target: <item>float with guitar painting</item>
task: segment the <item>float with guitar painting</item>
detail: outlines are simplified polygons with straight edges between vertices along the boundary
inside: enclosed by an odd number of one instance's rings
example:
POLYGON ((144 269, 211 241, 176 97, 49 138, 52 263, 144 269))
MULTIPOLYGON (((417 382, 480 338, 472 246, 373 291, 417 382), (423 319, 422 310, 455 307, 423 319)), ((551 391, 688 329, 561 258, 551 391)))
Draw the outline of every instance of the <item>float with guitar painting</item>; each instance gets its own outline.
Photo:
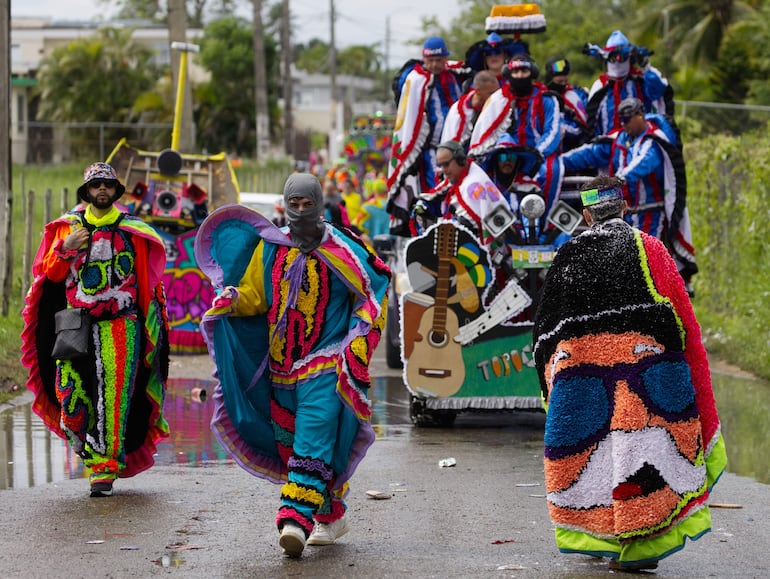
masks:
POLYGON ((539 384, 532 357, 531 312, 532 299, 514 276, 501 284, 489 253, 472 232, 455 221, 442 220, 406 244, 405 258, 409 289, 401 297, 401 338, 404 380, 412 397, 410 412, 413 422, 418 425, 435 424, 450 425, 458 413, 463 411, 542 410, 539 384))

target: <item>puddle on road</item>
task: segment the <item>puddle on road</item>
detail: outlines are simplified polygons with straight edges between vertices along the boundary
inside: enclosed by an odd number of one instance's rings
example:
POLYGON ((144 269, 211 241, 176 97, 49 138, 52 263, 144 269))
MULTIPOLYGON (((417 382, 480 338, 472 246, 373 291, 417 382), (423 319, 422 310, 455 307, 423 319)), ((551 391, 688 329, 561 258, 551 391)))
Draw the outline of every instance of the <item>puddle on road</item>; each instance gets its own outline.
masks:
MULTIPOLYGON (((49 432, 28 404, 0 414, 0 489, 21 488, 87 476, 82 462, 61 439, 49 432)), ((750 477, 770 485, 770 454, 764 452, 765 443, 770 437, 770 383, 714 373, 713 382, 729 457, 728 472, 750 477)), ((209 427, 213 406, 211 398, 214 383, 210 380, 171 379, 168 386, 165 410, 172 434, 159 445, 155 463, 161 465, 185 464, 191 467, 200 467, 229 460, 209 427), (198 388, 208 393, 205 398, 198 395, 198 388)), ((370 394, 373 408, 373 425, 378 439, 390 439, 408 436, 419 444, 434 442, 433 429, 413 429, 410 422, 408 397, 400 377, 396 376, 375 377, 370 394)), ((492 422, 476 424, 479 419, 469 414, 465 421, 462 414, 453 429, 441 431, 465 438, 478 434, 480 442, 490 446, 498 446, 499 441, 492 422)), ((520 425, 506 417, 504 429, 522 430, 528 440, 542 432, 534 433, 532 425, 520 425)))
MULTIPOLYGON (((30 403, 0 414, 0 489, 23 488, 70 479, 85 478, 87 474, 81 460, 62 439, 50 432, 32 411, 30 403)), ((214 436, 209 424, 213 410, 213 380, 204 380, 171 378, 168 384, 164 409, 166 418, 169 423, 171 434, 159 444, 155 460, 158 465, 185 464, 195 468, 230 460, 214 436), (201 396, 203 390, 207 395, 201 396)), ((379 377, 374 379, 371 393, 374 413, 373 422, 378 439, 399 437, 410 428, 407 399, 401 379, 393 377, 379 377)))

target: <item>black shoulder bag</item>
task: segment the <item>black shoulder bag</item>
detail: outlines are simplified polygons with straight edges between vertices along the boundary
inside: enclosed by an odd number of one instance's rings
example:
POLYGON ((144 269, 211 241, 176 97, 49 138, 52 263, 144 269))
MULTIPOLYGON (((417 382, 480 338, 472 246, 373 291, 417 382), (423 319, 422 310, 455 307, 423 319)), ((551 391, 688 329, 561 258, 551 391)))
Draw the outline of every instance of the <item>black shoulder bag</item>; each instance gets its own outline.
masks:
POLYGON ((84 308, 68 308, 55 313, 55 324, 56 340, 51 354, 53 358, 67 360, 82 357, 88 355, 90 346, 91 316, 84 308))

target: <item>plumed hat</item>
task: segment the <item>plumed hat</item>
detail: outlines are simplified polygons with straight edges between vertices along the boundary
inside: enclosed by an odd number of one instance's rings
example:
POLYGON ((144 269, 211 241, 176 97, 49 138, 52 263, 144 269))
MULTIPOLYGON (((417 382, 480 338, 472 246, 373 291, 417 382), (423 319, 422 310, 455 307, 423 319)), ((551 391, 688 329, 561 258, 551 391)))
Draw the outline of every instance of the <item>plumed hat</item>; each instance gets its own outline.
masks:
POLYGON ((466 52, 465 59, 465 64, 475 71, 485 70, 485 62, 484 57, 494 51, 499 51, 503 53, 507 60, 518 54, 529 54, 529 44, 525 41, 518 39, 503 38, 498 34, 493 32, 488 35, 486 39, 479 41, 470 46, 466 52))

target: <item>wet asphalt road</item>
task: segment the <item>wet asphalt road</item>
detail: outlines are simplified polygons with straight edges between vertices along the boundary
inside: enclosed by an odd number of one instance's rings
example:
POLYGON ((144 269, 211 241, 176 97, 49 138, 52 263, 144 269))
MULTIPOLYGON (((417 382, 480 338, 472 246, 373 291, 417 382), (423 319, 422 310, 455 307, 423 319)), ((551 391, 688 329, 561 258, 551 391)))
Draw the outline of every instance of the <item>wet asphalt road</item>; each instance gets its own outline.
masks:
MULTIPOLYGON (((282 557, 274 524, 279 487, 253 477, 232 463, 157 466, 139 476, 117 481, 115 497, 90 500, 84 479, 0 492, 0 578, 75 577, 297 577, 603 577, 616 574, 607 570, 606 561, 557 552, 544 498, 542 463, 543 414, 463 415, 451 429, 415 428, 409 425, 381 426, 378 438, 353 478, 348 502, 351 531, 334 546, 308 547, 299 561, 282 557), (368 499, 366 490, 379 490, 391 497, 387 500, 368 499), (440 459, 456 458, 456 467, 438 468, 440 459)), ((664 561, 653 575, 659 577, 767 577, 770 528, 770 486, 726 473, 716 487, 710 502, 742 508, 712 508, 713 531, 664 561)), ((372 367, 375 375, 390 372, 378 358, 372 367)), ((184 363, 184 372, 200 372, 194 364, 184 363)))

